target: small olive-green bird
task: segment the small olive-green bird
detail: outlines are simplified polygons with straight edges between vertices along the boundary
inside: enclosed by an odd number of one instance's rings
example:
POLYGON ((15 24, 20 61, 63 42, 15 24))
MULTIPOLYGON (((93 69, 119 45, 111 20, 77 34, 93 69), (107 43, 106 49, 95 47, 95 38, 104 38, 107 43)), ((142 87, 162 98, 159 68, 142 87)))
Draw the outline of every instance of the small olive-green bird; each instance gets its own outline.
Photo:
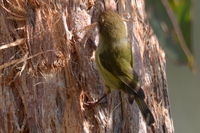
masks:
POLYGON ((100 16, 98 21, 99 35, 99 43, 95 56, 97 67, 104 81, 107 91, 108 92, 109 92, 113 89, 117 89, 127 93, 135 100, 141 111, 143 116, 146 121, 148 125, 150 125, 154 122, 154 118, 149 108, 145 102, 144 99, 145 98, 144 93, 140 86, 138 81, 137 76, 134 72, 133 67, 133 57, 131 44, 128 40, 128 37, 126 29, 122 19, 118 14, 112 11, 108 10, 109 11, 104 11, 100 16))

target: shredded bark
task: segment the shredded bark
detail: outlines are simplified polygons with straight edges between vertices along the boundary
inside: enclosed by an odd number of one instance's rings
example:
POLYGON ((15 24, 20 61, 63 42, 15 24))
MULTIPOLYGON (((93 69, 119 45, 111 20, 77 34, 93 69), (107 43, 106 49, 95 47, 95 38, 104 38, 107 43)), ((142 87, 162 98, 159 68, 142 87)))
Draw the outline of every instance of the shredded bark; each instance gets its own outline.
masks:
POLYGON ((92 133, 120 132, 121 133, 173 133, 174 131, 170 111, 166 74, 165 70, 166 68, 165 55, 146 20, 143 0, 138 0, 133 2, 129 1, 121 0, 117 2, 113 0, 109 0, 104 3, 103 0, 61 0, 57 1, 51 0, 5 0, 0 2, 0 87, 0 132, 7 133, 13 133, 17 132, 26 133, 77 133, 81 132, 92 133), (104 94, 104 86, 95 65, 94 58, 94 54, 98 41, 98 34, 96 28, 90 30, 87 26, 96 21, 100 12, 109 7, 116 10, 123 16, 126 21, 129 38, 132 43, 134 54, 134 66, 146 95, 146 100, 152 111, 157 122, 151 127, 147 127, 145 122, 136 104, 129 104, 127 94, 116 91, 113 92, 97 106, 90 108, 84 106, 84 102, 98 99, 104 94))

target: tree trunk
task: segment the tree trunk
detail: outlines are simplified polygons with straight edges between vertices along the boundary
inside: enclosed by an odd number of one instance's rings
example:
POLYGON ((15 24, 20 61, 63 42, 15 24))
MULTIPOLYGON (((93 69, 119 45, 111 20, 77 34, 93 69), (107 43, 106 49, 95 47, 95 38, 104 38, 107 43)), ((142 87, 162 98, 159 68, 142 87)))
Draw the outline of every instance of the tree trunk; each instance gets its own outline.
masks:
POLYGON ((47 1, 39 0, 5 0, 1 1, 0 14, 0 89, 0 133, 79 133, 83 132, 90 133, 154 133, 174 133, 173 125, 170 113, 166 75, 165 69, 166 69, 165 55, 146 20, 143 0, 131 1, 119 0, 116 2, 113 0, 97 0, 99 1, 91 0, 45 0, 47 1), (100 98, 104 92, 104 86, 95 66, 94 57, 95 48, 98 43, 97 30, 92 31, 84 27, 96 21, 100 10, 103 10, 104 5, 111 8, 116 8, 120 15, 125 17, 129 36, 132 43, 135 63, 134 66, 146 95, 146 100, 152 111, 156 120, 155 124, 150 127, 147 126, 136 104, 128 104, 127 95, 118 91, 113 92, 99 104, 94 107, 86 107, 83 103, 87 101, 91 101, 100 98))

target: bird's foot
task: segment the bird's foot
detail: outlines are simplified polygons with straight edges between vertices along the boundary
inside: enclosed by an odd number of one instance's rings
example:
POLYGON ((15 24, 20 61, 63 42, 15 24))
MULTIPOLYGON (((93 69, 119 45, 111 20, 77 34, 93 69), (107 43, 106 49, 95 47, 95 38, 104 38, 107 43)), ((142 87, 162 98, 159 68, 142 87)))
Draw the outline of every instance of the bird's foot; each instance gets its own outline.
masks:
POLYGON ((95 101, 87 101, 83 103, 84 105, 84 106, 88 107, 92 107, 96 106, 99 102, 98 100, 93 100, 95 101))
POLYGON ((99 104, 107 95, 108 94, 105 94, 100 98, 97 100, 90 101, 89 99, 92 99, 90 98, 89 97, 86 93, 82 92, 80 96, 80 104, 82 109, 87 108, 92 108, 99 104))

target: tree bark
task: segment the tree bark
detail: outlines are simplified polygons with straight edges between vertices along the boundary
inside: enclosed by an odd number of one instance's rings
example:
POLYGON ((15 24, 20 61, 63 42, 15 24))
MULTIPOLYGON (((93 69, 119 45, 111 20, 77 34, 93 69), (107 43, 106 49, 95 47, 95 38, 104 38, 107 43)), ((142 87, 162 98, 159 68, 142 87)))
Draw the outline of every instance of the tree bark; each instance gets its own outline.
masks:
POLYGON ((5 133, 107 133, 174 133, 172 118, 171 119, 170 110, 165 68, 166 69, 165 55, 158 42, 151 28, 146 20, 146 14, 143 0, 131 1, 120 0, 116 2, 113 0, 81 0, 59 0, 55 1, 51 0, 20 0, 5 0, 1 1, 0 16, 0 81, 0 132, 5 133), (146 100, 152 111, 156 120, 155 124, 150 127, 147 126, 136 104, 129 104, 127 94, 117 91, 113 92, 99 104, 94 107, 87 107, 82 103, 100 98, 104 92, 104 86, 95 66, 94 57, 95 48, 98 43, 98 37, 97 30, 89 30, 85 27, 96 21, 100 11, 104 10, 103 6, 117 9, 120 15, 124 17, 128 28, 129 38, 132 43, 134 55, 134 66, 146 95, 146 100))

